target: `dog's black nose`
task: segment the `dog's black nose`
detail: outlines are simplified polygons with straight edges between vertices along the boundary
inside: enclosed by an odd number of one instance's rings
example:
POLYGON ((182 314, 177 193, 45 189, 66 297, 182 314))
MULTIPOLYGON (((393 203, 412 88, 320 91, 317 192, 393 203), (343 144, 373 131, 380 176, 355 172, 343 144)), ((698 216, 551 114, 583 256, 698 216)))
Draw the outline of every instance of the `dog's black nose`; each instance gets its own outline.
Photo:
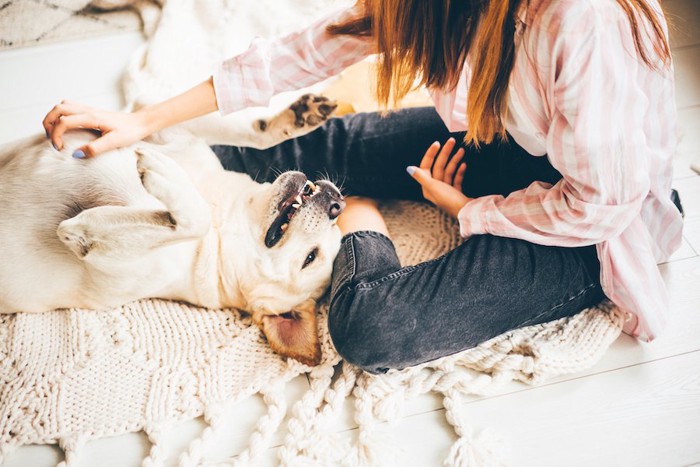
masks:
POLYGON ((337 218, 345 207, 346 203, 342 198, 332 200, 330 205, 328 214, 330 219, 334 219, 337 218))
POLYGON ((343 196, 335 185, 329 181, 325 180, 319 180, 315 184, 320 188, 321 192, 318 199, 325 204, 326 202, 328 215, 331 220, 336 219, 347 205, 343 196))

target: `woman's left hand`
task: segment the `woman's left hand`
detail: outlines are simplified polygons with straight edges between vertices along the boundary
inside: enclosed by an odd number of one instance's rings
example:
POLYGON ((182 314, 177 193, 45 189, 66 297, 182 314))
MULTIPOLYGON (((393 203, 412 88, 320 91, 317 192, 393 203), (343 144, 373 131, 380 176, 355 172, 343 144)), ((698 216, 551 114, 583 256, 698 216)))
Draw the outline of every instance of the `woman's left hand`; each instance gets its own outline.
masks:
POLYGON ((464 149, 460 148, 450 157, 456 143, 454 138, 450 138, 443 146, 437 141, 428 148, 420 163, 420 167, 411 166, 407 167, 407 172, 420 183, 425 198, 452 216, 457 217, 459 212, 470 199, 462 193, 462 184, 467 163, 462 162, 464 155, 464 149))

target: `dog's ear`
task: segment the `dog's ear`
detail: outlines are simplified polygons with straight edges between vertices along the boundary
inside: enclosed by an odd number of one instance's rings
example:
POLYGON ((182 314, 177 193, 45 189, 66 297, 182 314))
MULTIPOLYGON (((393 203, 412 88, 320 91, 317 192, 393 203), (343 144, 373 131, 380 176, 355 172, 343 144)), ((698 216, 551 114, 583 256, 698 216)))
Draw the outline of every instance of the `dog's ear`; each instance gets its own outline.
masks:
POLYGON ((317 330, 317 322, 314 303, 298 307, 294 310, 280 315, 265 315, 259 320, 259 324, 273 351, 281 355, 293 358, 308 366, 315 366, 319 364, 321 359, 321 353, 317 330))

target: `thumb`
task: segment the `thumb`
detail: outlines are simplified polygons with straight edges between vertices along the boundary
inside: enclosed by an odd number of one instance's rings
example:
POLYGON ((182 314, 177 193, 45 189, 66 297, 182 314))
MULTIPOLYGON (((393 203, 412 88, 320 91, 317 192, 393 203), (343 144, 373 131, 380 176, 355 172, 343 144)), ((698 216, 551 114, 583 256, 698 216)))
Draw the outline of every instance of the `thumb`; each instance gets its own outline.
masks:
POLYGON ((91 150, 88 145, 86 145, 79 148, 78 148, 73 152, 72 157, 78 159, 85 159, 83 158, 93 157, 94 153, 95 152, 91 150))
POLYGON ((113 136, 109 132, 99 138, 75 150, 72 155, 75 158, 81 159, 86 158, 91 158, 108 151, 116 148, 118 145, 113 136))
POLYGON ((411 177, 415 179, 419 184, 424 185, 428 183, 433 180, 433 179, 429 171, 415 166, 409 166, 405 169, 411 177))

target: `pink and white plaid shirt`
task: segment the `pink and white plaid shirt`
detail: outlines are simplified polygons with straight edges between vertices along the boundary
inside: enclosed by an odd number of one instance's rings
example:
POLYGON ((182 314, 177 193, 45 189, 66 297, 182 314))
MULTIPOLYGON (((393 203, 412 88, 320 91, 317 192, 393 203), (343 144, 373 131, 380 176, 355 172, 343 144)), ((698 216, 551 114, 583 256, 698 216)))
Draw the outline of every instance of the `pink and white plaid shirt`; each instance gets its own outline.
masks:
MULTIPOLYGON (((506 126, 515 141, 536 157, 546 156, 564 178, 554 185, 537 182, 506 197, 495 195, 482 197, 469 202, 458 215, 462 235, 487 234, 517 238, 544 245, 577 247, 595 244, 601 265, 601 282, 606 295, 631 316, 625 331, 650 341, 665 327, 670 299, 656 263, 666 260, 681 244, 682 218, 670 199, 673 156, 677 143, 673 70, 653 71, 638 57, 627 17, 614 0, 592 2, 576 0, 533 0, 518 14, 515 63, 510 80, 506 126)), ((298 89, 334 75, 372 53, 371 45, 359 38, 327 35, 324 27, 354 14, 346 10, 321 20, 303 30, 275 40, 255 39, 247 51, 222 63, 213 78, 220 112, 226 113, 253 105, 264 105, 278 92, 298 89)), ((450 130, 466 130, 466 100, 470 71, 467 64, 455 91, 432 93, 436 108, 450 130)), ((651 5, 663 19, 657 0, 650 0, 651 5)))

